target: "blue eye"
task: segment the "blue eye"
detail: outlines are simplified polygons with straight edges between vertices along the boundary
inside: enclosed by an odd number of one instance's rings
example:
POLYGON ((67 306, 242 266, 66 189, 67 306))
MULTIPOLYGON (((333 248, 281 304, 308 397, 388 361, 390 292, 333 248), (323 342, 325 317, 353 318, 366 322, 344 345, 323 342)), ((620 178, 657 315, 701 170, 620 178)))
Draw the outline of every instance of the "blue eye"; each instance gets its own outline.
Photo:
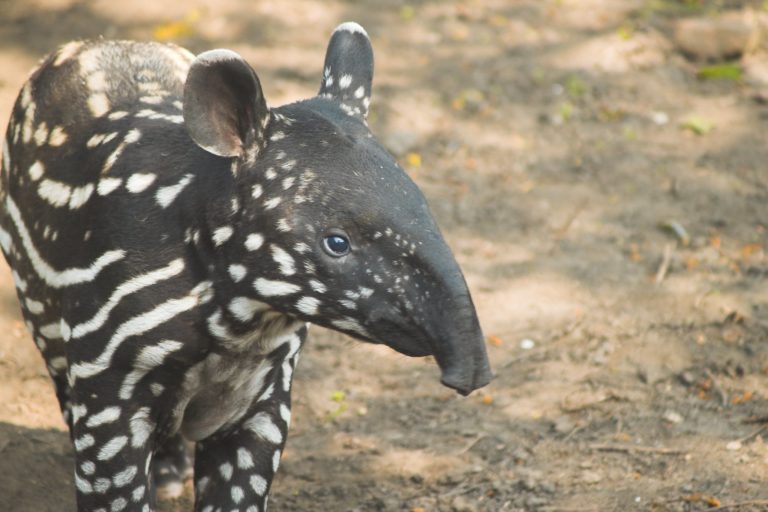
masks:
POLYGON ((346 255, 350 250, 350 242, 345 236, 334 234, 325 237, 323 241, 323 247, 330 256, 339 257, 346 255))

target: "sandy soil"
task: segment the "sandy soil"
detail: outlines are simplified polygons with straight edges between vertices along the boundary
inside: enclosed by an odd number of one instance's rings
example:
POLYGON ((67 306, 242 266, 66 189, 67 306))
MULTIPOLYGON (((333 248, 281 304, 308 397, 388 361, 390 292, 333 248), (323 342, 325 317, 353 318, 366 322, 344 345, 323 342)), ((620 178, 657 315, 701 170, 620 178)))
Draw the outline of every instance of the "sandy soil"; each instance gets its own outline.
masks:
MULTIPOLYGON (((764 440, 768 419, 768 263, 765 252, 768 216, 767 53, 759 44, 740 63, 746 71, 739 81, 697 79, 698 64, 681 55, 672 42, 673 25, 681 16, 710 17, 720 8, 760 7, 763 2, 602 0, 338 1, 138 1, 0 0, 0 119, 5 124, 17 90, 36 61, 61 42, 82 37, 170 38, 197 52, 216 47, 231 47, 253 62, 272 105, 315 94, 328 35, 337 23, 353 18, 369 29, 377 59, 371 127, 423 188, 468 278, 488 341, 496 381, 465 399, 440 386, 433 361, 408 359, 383 348, 364 345, 316 328, 296 374, 294 426, 270 503, 273 511, 606 511, 613 510, 698 511, 729 504, 729 510, 768 510, 768 446, 764 440), (663 225, 683 226, 687 236, 677 236, 663 225)), ((74 511, 71 448, 40 358, 20 321, 9 272, 0 269, 0 511, 74 511)), ((162 511, 190 510, 191 486, 181 500, 162 503, 162 511)))

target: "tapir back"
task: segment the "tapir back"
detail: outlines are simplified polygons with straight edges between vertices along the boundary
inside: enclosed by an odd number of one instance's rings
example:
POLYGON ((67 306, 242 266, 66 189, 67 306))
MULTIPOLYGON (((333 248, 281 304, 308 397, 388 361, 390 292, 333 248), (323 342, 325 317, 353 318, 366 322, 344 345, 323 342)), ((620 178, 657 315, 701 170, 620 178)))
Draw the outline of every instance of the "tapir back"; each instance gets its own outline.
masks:
MULTIPOLYGON (((187 219, 198 214, 194 199, 180 200, 185 191, 189 196, 192 182, 201 178, 194 173, 196 166, 221 167, 222 163, 193 144, 184 130, 181 99, 186 72, 193 55, 180 48, 152 43, 118 42, 74 42, 65 46, 44 61, 25 84, 14 107, 3 150, 0 222, 0 242, 13 274, 27 325, 44 355, 53 378, 62 378, 67 365, 63 343, 71 333, 67 329, 94 317, 127 278, 147 273, 158 265, 181 257, 186 236, 183 227, 195 224, 187 219)), ((164 297, 189 285, 189 278, 169 282, 164 297)), ((136 294, 139 302, 153 299, 136 294)))

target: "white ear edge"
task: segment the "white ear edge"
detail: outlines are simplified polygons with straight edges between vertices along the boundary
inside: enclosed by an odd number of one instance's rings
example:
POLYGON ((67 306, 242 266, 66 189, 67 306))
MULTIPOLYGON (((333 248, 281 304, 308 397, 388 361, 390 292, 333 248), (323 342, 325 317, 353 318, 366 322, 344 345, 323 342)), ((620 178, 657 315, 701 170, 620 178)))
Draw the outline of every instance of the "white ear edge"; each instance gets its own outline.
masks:
POLYGON ((360 33, 366 37, 369 37, 366 31, 362 26, 355 22, 350 21, 340 24, 334 31, 334 33, 341 31, 347 31, 351 33, 360 33))

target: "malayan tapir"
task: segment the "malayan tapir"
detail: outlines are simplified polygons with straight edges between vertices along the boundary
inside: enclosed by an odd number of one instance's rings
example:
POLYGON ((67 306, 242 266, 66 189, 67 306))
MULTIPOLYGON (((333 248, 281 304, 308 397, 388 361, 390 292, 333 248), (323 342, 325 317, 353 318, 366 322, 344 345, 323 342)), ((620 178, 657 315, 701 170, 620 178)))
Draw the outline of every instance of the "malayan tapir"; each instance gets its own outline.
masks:
POLYGON ((230 50, 210 50, 197 56, 174 45, 120 41, 70 42, 46 58, 23 87, 14 106, 3 147, 0 198, 0 245, 10 266, 26 324, 44 358, 74 445, 77 501, 79 511, 148 511, 154 508, 158 490, 174 493, 191 471, 184 440, 195 442, 194 479, 196 510, 264 512, 290 422, 291 379, 310 322, 371 343, 383 343, 408 356, 435 356, 444 384, 466 395, 491 379, 483 337, 467 285, 420 192, 390 154, 373 137, 366 122, 371 97, 373 57, 370 41, 362 26, 347 21, 334 31, 327 50, 318 96, 272 109, 267 104, 257 75, 244 59, 230 50))

